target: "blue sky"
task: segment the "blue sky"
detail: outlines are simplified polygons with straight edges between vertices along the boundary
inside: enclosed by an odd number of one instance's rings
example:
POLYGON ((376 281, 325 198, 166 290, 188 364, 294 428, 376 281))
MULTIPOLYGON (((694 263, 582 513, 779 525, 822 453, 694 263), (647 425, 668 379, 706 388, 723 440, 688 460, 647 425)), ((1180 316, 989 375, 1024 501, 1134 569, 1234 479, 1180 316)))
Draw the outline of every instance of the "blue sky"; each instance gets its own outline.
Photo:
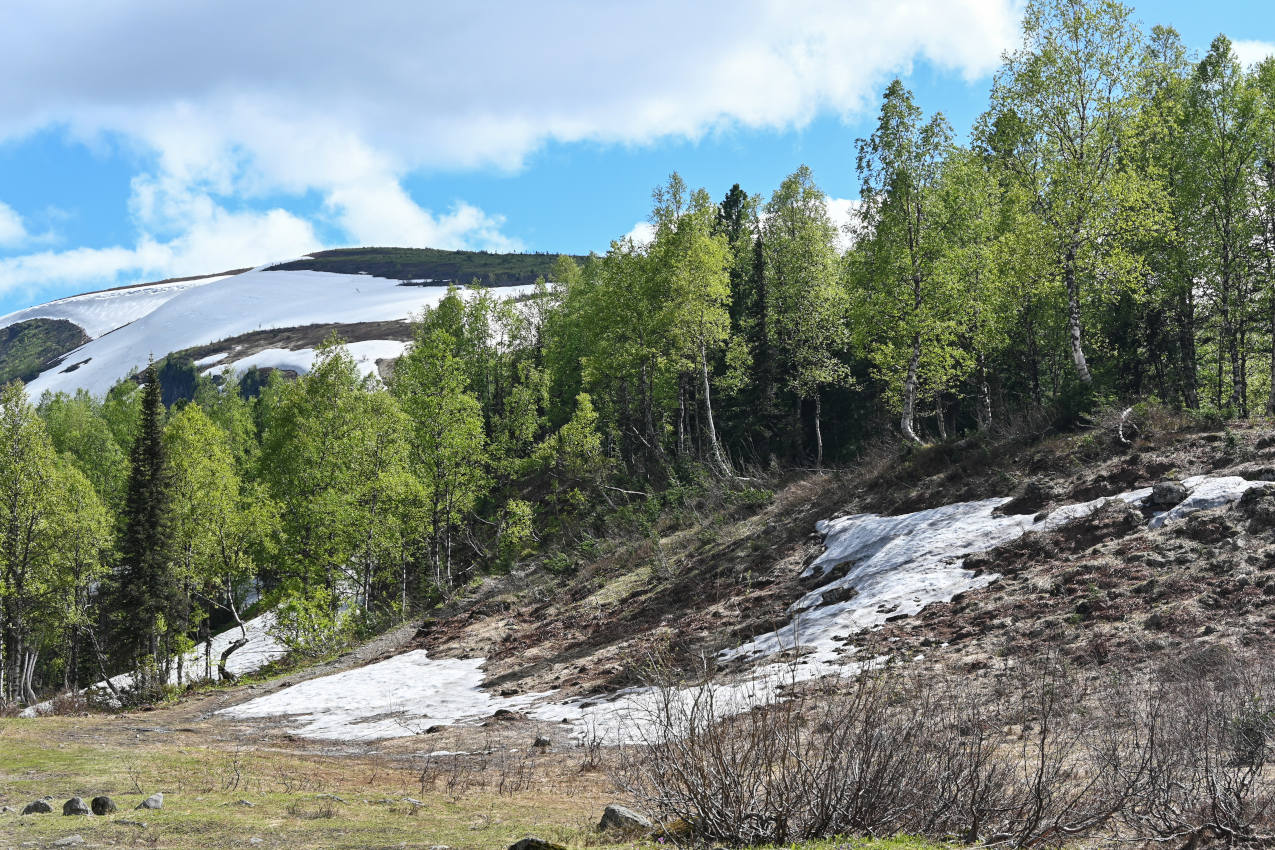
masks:
MULTIPOLYGON (((626 5, 596 1, 537 4, 499 0, 453 5, 367 0, 356 7, 330 0, 276 0, 264 10, 249 0, 192 0, 179 4, 124 0, 96 8, 75 0, 18 1, 17 25, 0 30, 0 313, 92 288, 279 260, 326 247, 371 244, 588 252, 633 229, 647 214, 650 190, 674 170, 720 197, 734 182, 763 195, 803 162, 835 200, 856 197, 853 140, 870 132, 879 93, 893 75, 902 75, 926 110, 942 109, 962 134, 983 107, 1000 51, 1015 44, 1021 5, 1013 0, 708 0, 690 7, 668 0, 626 5)), ((1189 46, 1202 50, 1218 31, 1232 36, 1251 60, 1275 48, 1275 19, 1264 2, 1161 0, 1137 5, 1140 21, 1175 25, 1189 46)))

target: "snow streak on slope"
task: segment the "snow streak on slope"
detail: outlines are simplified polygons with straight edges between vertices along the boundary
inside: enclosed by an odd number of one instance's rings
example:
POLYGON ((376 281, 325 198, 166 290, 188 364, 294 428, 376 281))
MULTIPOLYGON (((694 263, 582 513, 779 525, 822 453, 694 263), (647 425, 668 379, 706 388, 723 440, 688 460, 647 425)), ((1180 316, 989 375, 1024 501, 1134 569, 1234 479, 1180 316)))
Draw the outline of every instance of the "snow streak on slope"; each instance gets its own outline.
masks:
MULTIPOLYGON (((259 330, 321 324, 406 320, 442 299, 448 288, 401 286, 399 282, 365 275, 346 275, 321 272, 253 270, 207 285, 185 288, 136 320, 77 349, 66 357, 66 362, 83 364, 69 372, 58 366, 41 374, 27 388, 33 398, 46 390, 71 392, 82 387, 99 396, 132 371, 144 367, 149 358, 259 330)), ((512 297, 531 291, 532 287, 510 287, 497 290, 499 295, 512 297)))
MULTIPOLYGON (((217 665, 223 651, 234 641, 246 635, 248 642, 230 655, 226 667, 227 671, 237 677, 256 671, 286 654, 286 649, 269 632, 274 623, 274 614, 268 612, 245 622, 243 631, 236 627, 214 636, 209 647, 202 645, 182 656, 183 679, 188 682, 210 678, 216 680, 218 676, 217 665)), ((34 717, 52 710, 52 700, 24 709, 20 717, 34 717)), ((116 689, 123 690, 132 686, 132 675, 120 674, 109 679, 116 689)), ((85 687, 85 691, 101 696, 109 696, 109 689, 104 681, 85 687)), ((170 677, 170 683, 177 684, 177 672, 175 667, 170 677)))
MULTIPOLYGON (((835 576, 794 603, 790 624, 720 655, 723 661, 765 656, 798 647, 805 650, 797 664, 769 663, 755 667, 741 678, 712 685, 713 715, 723 717, 782 698, 783 686, 831 674, 851 674, 873 661, 839 654, 840 639, 893 617, 915 614, 927 605, 988 584, 998 577, 963 569, 964 556, 1010 542, 1027 532, 1049 531, 1096 511, 1108 498, 1060 507, 1038 522, 1031 515, 999 516, 992 512, 1009 499, 993 498, 889 517, 863 513, 817 523, 827 551, 808 568, 805 575, 835 576)), ((502 699, 481 690, 483 659, 433 660, 420 650, 365 667, 303 683, 221 712, 237 718, 295 716, 294 734, 329 739, 363 740, 416 734, 434 724, 475 723, 499 709, 522 710, 541 721, 567 723, 574 738, 608 741, 643 740, 653 731, 652 718, 687 716, 702 693, 641 687, 623 690, 606 699, 553 701, 538 693, 502 699)), ((1180 520, 1191 513, 1235 502, 1248 489, 1275 483, 1232 477, 1197 476, 1184 481, 1189 497, 1173 510, 1153 516, 1153 527, 1180 520)), ((1140 507, 1152 492, 1146 487, 1110 498, 1140 507)))
POLYGON ((35 318, 64 319, 81 327, 90 338, 97 338, 147 315, 169 300, 188 290, 226 279, 226 274, 197 279, 110 290, 73 296, 11 313, 0 318, 0 328, 35 318))
MULTIPOLYGON (((293 351, 285 349, 270 348, 226 364, 237 377, 253 366, 289 370, 302 374, 309 373, 317 357, 317 350, 309 348, 293 351)), ((397 359, 403 354, 408 344, 400 341, 386 340, 373 340, 349 343, 346 347, 363 376, 378 376, 377 360, 397 359)), ((227 355, 216 355, 210 362, 216 363, 227 355)), ((218 365, 213 370, 218 372, 227 367, 218 365)))

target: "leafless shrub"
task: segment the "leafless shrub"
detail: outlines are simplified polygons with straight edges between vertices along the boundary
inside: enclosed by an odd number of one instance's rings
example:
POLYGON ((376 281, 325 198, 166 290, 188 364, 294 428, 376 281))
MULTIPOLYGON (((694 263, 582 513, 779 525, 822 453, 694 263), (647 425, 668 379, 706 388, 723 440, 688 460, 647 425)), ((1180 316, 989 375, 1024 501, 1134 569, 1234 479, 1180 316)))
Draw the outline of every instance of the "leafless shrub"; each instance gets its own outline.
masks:
POLYGON ((1151 739, 1147 746, 1147 768, 1133 805, 1123 812, 1123 821, 1137 836, 1176 841, 1185 840, 1190 848, 1218 840, 1228 845, 1270 846, 1275 843, 1275 783, 1269 769, 1271 743, 1275 741, 1275 667, 1258 659, 1219 658, 1214 656, 1205 664, 1189 660, 1165 670, 1135 724, 1151 739))
POLYGON ((1086 839, 1161 843, 1215 839, 1233 845, 1269 846, 1275 815, 1275 784, 1266 767, 1275 732, 1275 667, 1250 663, 1214 668, 1207 678, 1182 671, 1095 680, 1080 676, 1054 659, 1044 659, 985 686, 886 668, 843 679, 726 684, 708 675, 694 687, 655 686, 653 703, 632 723, 631 743, 620 748, 615 780, 639 805, 665 822, 684 821, 692 830, 679 841, 711 841, 741 845, 791 842, 835 835, 909 834, 1013 847, 1056 847, 1086 839), (737 711, 740 697, 753 709, 737 711))

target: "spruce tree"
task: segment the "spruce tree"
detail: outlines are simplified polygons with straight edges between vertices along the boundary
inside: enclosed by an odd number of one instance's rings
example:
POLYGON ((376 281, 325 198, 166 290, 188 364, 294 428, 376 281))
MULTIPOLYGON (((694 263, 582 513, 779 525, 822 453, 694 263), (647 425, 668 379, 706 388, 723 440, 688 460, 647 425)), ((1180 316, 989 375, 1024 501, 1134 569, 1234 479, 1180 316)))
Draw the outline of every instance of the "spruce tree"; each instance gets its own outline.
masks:
POLYGON ((180 595, 171 559, 171 483, 164 443, 164 411, 158 377, 152 362, 144 373, 140 419, 130 455, 130 468, 122 517, 119 549, 120 561, 111 613, 113 642, 118 659, 134 669, 136 686, 139 696, 155 689, 165 680, 168 655, 168 632, 178 620, 180 595))

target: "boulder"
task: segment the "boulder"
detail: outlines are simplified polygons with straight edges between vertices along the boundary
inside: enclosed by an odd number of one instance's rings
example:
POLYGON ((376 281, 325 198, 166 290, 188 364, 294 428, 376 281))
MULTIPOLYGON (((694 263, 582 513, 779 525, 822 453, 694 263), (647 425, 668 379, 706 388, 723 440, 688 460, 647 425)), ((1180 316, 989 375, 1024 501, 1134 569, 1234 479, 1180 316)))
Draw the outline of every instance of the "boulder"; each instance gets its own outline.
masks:
POLYGON ((511 845, 507 850, 568 850, 562 845, 547 841, 536 837, 528 836, 511 845))
POLYGON ((158 792, 144 799, 136 808, 137 810, 146 809, 155 810, 162 809, 163 805, 163 796, 162 792, 158 792))
POLYGON ((534 740, 533 747, 538 748, 547 748, 551 746, 551 742, 547 737, 539 736, 534 740))
POLYGON ((81 797, 73 797, 65 802, 63 806, 63 813, 65 816, 78 815, 90 815, 91 811, 89 807, 81 797))
POLYGON ((1153 507, 1167 509, 1179 504, 1187 498, 1188 492, 1185 486, 1180 482, 1174 479, 1164 478, 1154 484, 1148 502, 1153 507))
POLYGON ((1008 516, 1030 514, 1036 513, 1058 498, 1057 490, 1050 484, 1038 481, 1028 481, 1020 487, 1009 501, 994 510, 993 514, 1008 516))
POLYGON ((37 800, 27 805, 22 812, 23 815, 48 813, 51 813, 53 810, 49 803, 43 800, 37 800))
POLYGON ((90 806, 94 815, 101 816, 117 812, 118 810, 117 806, 109 796, 98 796, 91 799, 90 806))
POLYGON ((627 833, 647 832, 653 828, 652 822, 640 813, 621 805, 611 804, 606 807, 597 828, 602 831, 610 830, 627 833))

